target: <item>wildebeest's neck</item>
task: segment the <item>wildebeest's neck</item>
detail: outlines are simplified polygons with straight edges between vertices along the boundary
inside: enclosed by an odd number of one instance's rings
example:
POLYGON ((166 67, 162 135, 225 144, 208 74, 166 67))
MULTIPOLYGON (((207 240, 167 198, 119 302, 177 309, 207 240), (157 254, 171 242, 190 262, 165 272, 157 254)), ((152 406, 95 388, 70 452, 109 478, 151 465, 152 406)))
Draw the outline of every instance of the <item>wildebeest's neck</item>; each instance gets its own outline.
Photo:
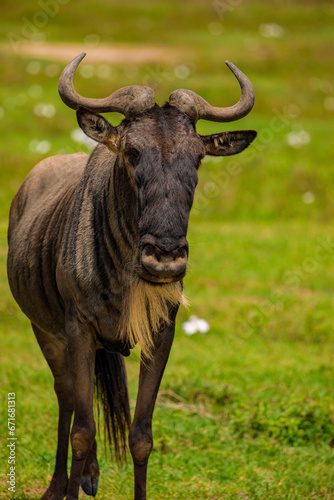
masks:
POLYGON ((122 281, 130 279, 128 274, 132 272, 132 265, 137 251, 138 241, 138 227, 137 196, 126 169, 121 164, 117 156, 103 146, 97 146, 89 158, 84 174, 78 187, 73 208, 75 214, 71 219, 77 226, 67 233, 72 237, 70 255, 75 256, 75 260, 71 266, 75 273, 76 278, 82 287, 91 287, 108 292, 111 288, 115 289, 116 284, 121 285, 122 281))

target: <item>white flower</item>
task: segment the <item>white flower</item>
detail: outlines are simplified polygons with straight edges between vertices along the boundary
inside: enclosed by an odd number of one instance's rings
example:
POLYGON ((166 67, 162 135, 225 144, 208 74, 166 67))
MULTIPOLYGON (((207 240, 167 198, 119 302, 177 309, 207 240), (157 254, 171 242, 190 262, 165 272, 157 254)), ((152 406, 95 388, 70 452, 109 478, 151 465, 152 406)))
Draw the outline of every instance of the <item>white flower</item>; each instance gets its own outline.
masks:
POLYGON ((34 112, 36 116, 43 117, 52 118, 56 113, 56 109, 54 105, 50 103, 51 104, 43 103, 38 103, 34 108, 34 112))
POLYGON ((190 74, 190 70, 187 66, 183 65, 179 65, 174 68, 174 72, 175 76, 179 79, 183 79, 187 78, 190 74))
POLYGON ((309 133, 308 132, 304 130, 299 130, 301 131, 293 131, 288 134, 287 134, 286 138, 288 145, 294 148, 299 148, 307 144, 311 141, 311 137, 309 133))
POLYGON ((80 144, 84 144, 87 148, 91 149, 95 147, 98 143, 94 140, 86 136, 84 132, 79 128, 75 128, 71 133, 71 139, 75 142, 80 144))
POLYGON ((49 152, 51 148, 51 144, 50 142, 46 140, 40 141, 37 139, 32 139, 34 140, 30 141, 29 146, 30 151, 42 154, 45 154, 49 152))
POLYGON ((190 335, 192 335, 198 332, 204 334, 208 332, 210 327, 207 321, 203 319, 201 319, 193 315, 191 316, 190 316, 189 320, 185 322, 182 324, 182 328, 185 334, 190 335))
POLYGON ((314 201, 315 200, 315 196, 313 192, 309 191, 307 192, 305 192, 302 197, 304 203, 307 204, 312 204, 314 201))

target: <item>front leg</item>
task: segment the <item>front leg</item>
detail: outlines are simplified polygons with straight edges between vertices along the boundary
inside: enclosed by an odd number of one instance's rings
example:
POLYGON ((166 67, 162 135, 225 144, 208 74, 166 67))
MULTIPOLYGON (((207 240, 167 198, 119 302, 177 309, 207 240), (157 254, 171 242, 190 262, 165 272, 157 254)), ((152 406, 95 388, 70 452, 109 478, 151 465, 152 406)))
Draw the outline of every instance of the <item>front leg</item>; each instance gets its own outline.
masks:
POLYGON ((74 418, 71 433, 72 457, 71 469, 66 498, 66 500, 78 500, 79 488, 84 470, 86 458, 88 457, 94 445, 95 433, 96 432, 93 411, 94 380, 95 360, 95 338, 94 333, 87 328, 82 328, 77 322, 70 322, 67 329, 68 339, 68 351, 73 377, 74 401, 74 418))
POLYGON ((147 467, 149 456, 153 447, 152 426, 152 416, 160 384, 170 352, 174 336, 175 328, 175 319, 178 308, 174 308, 171 314, 171 323, 162 330, 155 346, 152 359, 147 359, 142 356, 140 368, 139 383, 136 407, 133 422, 130 428, 129 437, 129 445, 133 460, 134 466, 135 494, 135 500, 146 500, 146 489, 147 467))

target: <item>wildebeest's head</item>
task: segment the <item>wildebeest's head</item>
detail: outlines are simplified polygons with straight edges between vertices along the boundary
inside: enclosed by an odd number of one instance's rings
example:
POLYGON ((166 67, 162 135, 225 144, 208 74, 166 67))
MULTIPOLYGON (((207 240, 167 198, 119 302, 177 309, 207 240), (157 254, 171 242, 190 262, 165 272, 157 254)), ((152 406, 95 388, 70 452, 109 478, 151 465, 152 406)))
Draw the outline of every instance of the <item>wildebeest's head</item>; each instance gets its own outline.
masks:
POLYGON ((239 81, 242 92, 239 102, 230 108, 216 108, 211 106, 203 99, 192 91, 180 89, 172 93, 167 104, 161 107, 155 103, 153 90, 147 87, 133 86, 122 88, 104 99, 89 99, 79 96, 73 88, 73 73, 85 55, 84 53, 75 58, 65 69, 60 79, 59 86, 60 95, 66 104, 77 111, 79 125, 88 136, 103 144, 119 156, 121 164, 127 168, 138 196, 139 222, 139 245, 137 259, 137 267, 139 276, 150 282, 171 282, 181 280, 185 275, 188 256, 187 230, 190 211, 198 178, 197 173, 201 160, 205 155, 224 156, 236 154, 245 149, 257 137, 254 130, 226 132, 205 136, 198 135, 195 125, 200 118, 219 122, 234 121, 248 114, 254 103, 254 91, 252 85, 245 75, 232 64, 227 62, 229 67, 239 81), (114 127, 104 118, 95 112, 107 112, 109 111, 121 112, 126 118, 119 126, 114 127))

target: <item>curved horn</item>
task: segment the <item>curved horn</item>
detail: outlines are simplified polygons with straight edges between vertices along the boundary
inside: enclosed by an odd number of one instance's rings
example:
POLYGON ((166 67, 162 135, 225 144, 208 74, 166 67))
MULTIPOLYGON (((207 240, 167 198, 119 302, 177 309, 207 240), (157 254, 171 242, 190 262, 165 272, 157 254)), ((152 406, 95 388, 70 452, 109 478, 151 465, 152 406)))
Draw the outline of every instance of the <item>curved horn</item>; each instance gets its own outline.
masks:
POLYGON ((227 122, 237 120, 247 115, 251 110, 254 104, 255 98, 255 94, 253 86, 248 78, 234 65, 230 61, 225 62, 237 79, 241 88, 241 96, 239 101, 234 106, 223 108, 211 106, 208 102, 194 92, 188 90, 180 89, 175 91, 170 95, 169 104, 177 108, 188 116, 195 123, 200 119, 204 119, 217 122, 227 122))
POLYGON ((78 66, 87 53, 83 52, 72 60, 63 71, 59 79, 58 89, 61 98, 66 105, 73 109, 77 109, 81 106, 93 111, 100 112, 118 112, 122 114, 128 119, 132 119, 137 115, 151 108, 155 105, 154 92, 151 88, 144 86, 130 86, 121 88, 105 98, 101 99, 86 98, 79 95, 75 90, 73 86, 73 76, 78 66))

